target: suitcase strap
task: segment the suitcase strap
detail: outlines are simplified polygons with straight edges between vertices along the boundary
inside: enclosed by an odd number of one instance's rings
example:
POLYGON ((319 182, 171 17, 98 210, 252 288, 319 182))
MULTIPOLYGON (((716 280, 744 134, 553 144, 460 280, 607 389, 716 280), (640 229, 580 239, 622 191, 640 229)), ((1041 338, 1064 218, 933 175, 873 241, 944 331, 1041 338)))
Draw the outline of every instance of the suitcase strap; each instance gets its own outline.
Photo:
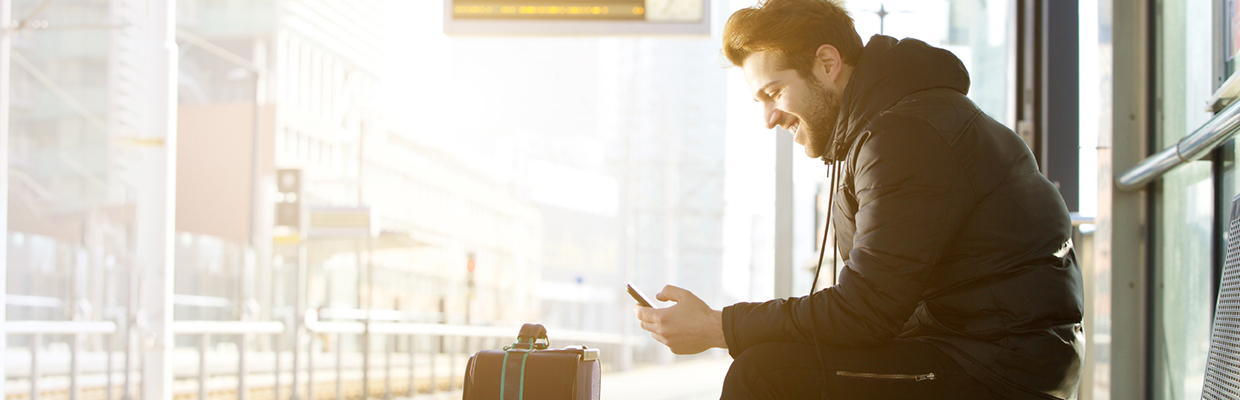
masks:
POLYGON ((529 355, 532 350, 518 349, 508 349, 505 353, 502 366, 501 375, 501 385, 500 400, 523 400, 525 365, 529 355))
POLYGON ((523 400, 525 366, 529 355, 532 351, 547 349, 549 345, 545 327, 539 324, 524 324, 518 335, 517 341, 510 346, 504 348, 505 352, 501 374, 501 387, 500 400, 523 400))

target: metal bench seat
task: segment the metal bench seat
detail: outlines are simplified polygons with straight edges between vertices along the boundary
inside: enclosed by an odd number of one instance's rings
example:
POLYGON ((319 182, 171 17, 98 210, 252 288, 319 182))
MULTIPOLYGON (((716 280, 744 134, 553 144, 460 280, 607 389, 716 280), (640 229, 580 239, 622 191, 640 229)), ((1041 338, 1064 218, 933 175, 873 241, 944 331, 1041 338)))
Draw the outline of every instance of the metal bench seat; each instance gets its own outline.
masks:
POLYGON ((1233 200, 1228 226, 1226 255, 1215 312, 1202 394, 1202 398, 1211 400, 1240 399, 1240 195, 1233 200))

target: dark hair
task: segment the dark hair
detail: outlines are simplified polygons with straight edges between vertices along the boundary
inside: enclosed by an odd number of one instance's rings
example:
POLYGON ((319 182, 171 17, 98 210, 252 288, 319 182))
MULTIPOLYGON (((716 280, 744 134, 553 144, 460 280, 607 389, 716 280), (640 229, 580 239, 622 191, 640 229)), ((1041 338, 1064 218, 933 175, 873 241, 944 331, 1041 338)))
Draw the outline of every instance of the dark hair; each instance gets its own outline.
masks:
POLYGON ((837 48, 845 64, 855 66, 860 56, 863 44, 855 29, 853 19, 843 7, 831 0, 767 0, 752 7, 739 10, 731 16, 724 27, 722 52, 733 65, 742 66, 746 58, 757 51, 774 51, 783 67, 797 70, 803 76, 812 76, 811 71, 817 49, 824 44, 830 44, 837 48))

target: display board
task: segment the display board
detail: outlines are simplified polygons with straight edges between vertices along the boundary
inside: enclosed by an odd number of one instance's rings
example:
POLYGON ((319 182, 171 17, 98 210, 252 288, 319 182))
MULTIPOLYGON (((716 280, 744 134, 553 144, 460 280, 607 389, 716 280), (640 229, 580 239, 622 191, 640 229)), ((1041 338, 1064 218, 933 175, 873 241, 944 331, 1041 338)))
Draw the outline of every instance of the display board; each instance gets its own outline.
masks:
POLYGON ((444 30, 449 35, 701 35, 709 35, 709 1, 705 0, 445 0, 444 30))

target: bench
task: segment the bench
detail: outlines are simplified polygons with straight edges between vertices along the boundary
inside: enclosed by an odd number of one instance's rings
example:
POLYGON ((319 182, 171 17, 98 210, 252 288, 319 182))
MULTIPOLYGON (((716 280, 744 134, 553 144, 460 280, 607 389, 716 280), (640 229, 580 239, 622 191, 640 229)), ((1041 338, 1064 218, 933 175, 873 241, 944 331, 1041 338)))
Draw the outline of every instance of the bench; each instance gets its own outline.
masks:
POLYGON ((1202 395, 1205 400, 1240 399, 1240 195, 1233 201, 1228 226, 1226 255, 1214 317, 1202 395))

